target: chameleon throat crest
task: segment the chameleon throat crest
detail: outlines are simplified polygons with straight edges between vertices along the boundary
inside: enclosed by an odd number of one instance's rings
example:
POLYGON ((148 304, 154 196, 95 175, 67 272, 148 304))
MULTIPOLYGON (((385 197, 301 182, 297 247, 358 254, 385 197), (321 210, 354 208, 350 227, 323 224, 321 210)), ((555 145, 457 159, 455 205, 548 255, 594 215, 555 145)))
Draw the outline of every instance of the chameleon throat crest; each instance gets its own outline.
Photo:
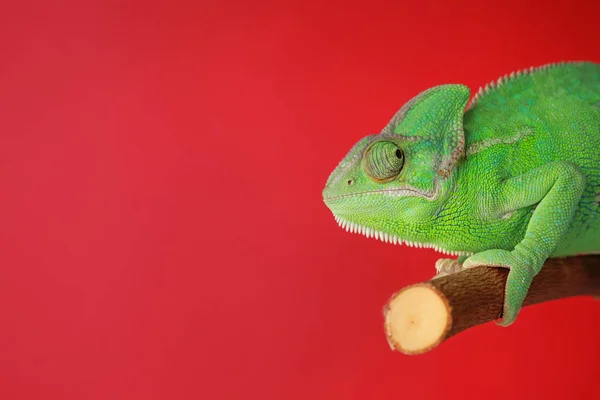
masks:
POLYGON ((380 231, 358 224, 346 220, 334 214, 334 217, 339 226, 346 230, 347 232, 360 233, 367 237, 373 237, 382 241, 399 245, 405 244, 411 247, 426 248, 431 248, 440 253, 452 256, 469 256, 473 254, 472 252, 460 251, 450 251, 431 243, 426 243, 414 242, 398 238, 397 236, 380 231))

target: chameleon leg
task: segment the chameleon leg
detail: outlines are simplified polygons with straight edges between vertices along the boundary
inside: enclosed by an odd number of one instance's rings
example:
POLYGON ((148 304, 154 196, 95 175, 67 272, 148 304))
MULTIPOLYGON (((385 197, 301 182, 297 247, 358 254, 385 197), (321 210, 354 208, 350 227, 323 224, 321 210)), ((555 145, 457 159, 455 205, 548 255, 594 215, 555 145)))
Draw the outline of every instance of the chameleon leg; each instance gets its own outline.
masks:
POLYGON ((478 266, 499 266, 511 269, 506 282, 503 316, 499 325, 508 326, 514 322, 520 310, 534 276, 538 273, 546 259, 550 256, 561 239, 566 235, 585 185, 585 177, 576 165, 560 161, 546 164, 517 177, 502 182, 492 198, 492 207, 493 217, 499 217, 515 210, 537 204, 522 241, 515 246, 514 250, 493 249, 474 254, 464 262, 463 269, 478 266))

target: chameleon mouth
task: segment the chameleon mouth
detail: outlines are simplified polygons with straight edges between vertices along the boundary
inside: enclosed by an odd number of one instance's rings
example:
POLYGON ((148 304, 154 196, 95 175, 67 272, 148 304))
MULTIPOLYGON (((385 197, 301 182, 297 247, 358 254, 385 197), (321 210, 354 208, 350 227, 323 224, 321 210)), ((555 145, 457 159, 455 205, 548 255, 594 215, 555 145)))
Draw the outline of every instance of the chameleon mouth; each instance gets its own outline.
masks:
POLYGON ((384 242, 399 245, 405 244, 411 247, 424 248, 430 248, 440 253, 452 256, 469 256, 473 254, 472 252, 462 251, 453 251, 447 250, 437 245, 430 243, 412 242, 414 241, 405 240, 391 234, 373 229, 347 220, 334 214, 334 217, 339 226, 346 230, 347 232, 358 233, 370 238, 370 237, 378 239, 384 242))
POLYGON ((326 202, 344 198, 354 197, 363 195, 376 194, 381 194, 396 197, 422 197, 430 200, 435 198, 436 193, 431 193, 424 191, 419 191, 412 188, 404 187, 403 188, 385 189, 372 190, 352 193, 345 194, 333 196, 328 196, 324 194, 323 199, 326 202))

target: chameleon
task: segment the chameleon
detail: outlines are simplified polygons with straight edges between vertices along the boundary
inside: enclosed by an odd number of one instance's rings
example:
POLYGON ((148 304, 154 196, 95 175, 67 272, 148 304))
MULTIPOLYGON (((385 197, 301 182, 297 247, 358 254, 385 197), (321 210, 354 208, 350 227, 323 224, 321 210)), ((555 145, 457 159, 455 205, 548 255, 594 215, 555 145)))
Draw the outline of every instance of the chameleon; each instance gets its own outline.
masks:
POLYGON ((509 326, 516 320, 533 279, 547 258, 596 253, 600 253, 600 64, 589 62, 562 62, 533 67, 503 76, 480 89, 472 99, 469 87, 462 84, 447 84, 431 87, 406 102, 379 133, 365 136, 354 145, 329 176, 322 194, 324 202, 342 228, 390 243, 434 249, 450 257, 436 261, 438 276, 480 266, 509 268, 504 294, 502 314, 496 322, 500 326, 509 326))

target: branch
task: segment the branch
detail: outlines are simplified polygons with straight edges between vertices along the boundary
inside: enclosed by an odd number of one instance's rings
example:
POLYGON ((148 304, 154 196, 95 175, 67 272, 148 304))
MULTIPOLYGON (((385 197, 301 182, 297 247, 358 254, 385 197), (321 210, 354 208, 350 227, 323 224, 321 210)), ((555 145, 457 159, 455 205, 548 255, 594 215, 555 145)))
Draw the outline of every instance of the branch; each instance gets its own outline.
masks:
MULTIPOLYGON (((477 267, 406 287, 393 295, 384 309, 385 328, 390 347, 405 354, 419 354, 429 351, 452 336, 474 326, 501 318, 506 279, 508 274, 508 269, 491 267, 477 267)), ((526 306, 567 297, 583 295, 600 295, 600 254, 574 257, 548 259, 539 274, 535 277, 524 302, 526 306)))

